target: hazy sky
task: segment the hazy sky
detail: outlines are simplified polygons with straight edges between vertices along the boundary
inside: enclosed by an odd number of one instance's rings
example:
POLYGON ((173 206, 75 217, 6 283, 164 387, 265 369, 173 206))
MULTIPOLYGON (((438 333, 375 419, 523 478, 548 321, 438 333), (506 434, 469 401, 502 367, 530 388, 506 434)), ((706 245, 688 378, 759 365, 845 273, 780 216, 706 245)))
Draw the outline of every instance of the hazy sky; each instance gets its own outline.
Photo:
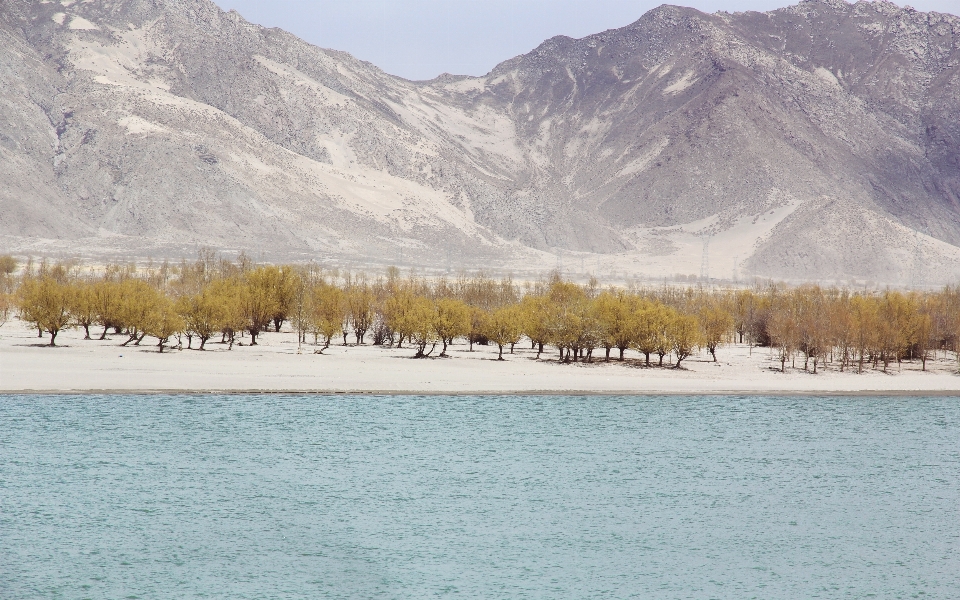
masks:
MULTIPOLYGON (((430 79, 443 72, 473 75, 483 75, 500 62, 531 50, 544 40, 558 34, 579 37, 626 25, 638 19, 644 12, 664 2, 649 0, 214 0, 224 9, 236 9, 250 22, 285 29, 316 45, 346 51, 391 73, 411 79, 430 79)), ((768 10, 795 3, 791 0, 689 0, 674 3, 694 7, 706 12, 725 11, 768 10)), ((919 10, 960 13, 960 0, 913 0, 907 3, 919 10)))

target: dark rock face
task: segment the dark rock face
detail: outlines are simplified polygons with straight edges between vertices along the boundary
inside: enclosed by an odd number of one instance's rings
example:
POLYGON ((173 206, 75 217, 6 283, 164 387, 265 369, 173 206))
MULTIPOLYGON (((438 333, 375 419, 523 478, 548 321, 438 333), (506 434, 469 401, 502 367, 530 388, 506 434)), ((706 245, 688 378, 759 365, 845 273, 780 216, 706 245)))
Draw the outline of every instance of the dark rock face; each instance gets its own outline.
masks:
POLYGON ((463 266, 551 262, 545 251, 608 254, 622 269, 653 274, 693 271, 700 262, 699 239, 708 237, 717 262, 736 256, 741 272, 798 279, 870 278, 890 282, 915 281, 918 262, 931 282, 955 278, 960 265, 960 18, 914 11, 885 2, 811 0, 769 13, 707 14, 664 5, 626 27, 575 40, 559 36, 477 78, 445 75, 428 82, 406 82, 340 52, 317 49, 282 31, 256 27, 204 0, 99 0, 69 5, 12 0, 0 6, 0 83, 5 91, 0 108, 0 236, 14 249, 54 248, 58 238, 89 254, 131 246, 168 250, 203 244, 298 256, 312 255, 441 263, 453 254, 463 266))

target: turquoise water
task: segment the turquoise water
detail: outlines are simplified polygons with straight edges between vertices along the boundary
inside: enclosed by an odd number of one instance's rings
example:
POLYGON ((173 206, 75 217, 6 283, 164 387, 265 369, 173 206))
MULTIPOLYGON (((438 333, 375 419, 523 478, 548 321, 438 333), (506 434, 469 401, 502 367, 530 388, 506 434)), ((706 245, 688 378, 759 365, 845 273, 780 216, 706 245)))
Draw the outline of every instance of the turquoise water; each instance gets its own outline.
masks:
POLYGON ((199 598, 955 598, 960 597, 960 400, 953 398, 613 397, 114 396, 0 396, 0 598, 199 598))

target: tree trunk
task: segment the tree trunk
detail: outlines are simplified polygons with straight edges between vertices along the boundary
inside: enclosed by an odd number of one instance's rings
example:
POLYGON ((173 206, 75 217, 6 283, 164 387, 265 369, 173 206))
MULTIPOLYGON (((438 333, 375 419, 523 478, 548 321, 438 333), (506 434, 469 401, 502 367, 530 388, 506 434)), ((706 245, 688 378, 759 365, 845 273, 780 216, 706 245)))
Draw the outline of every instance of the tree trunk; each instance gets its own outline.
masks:
POLYGON ((105 336, 107 335, 108 330, 108 326, 105 325, 102 333, 99 339, 101 341, 105 340, 105 336))
POLYGON ((503 352, 503 344, 498 344, 499 350, 498 360, 501 361, 503 361, 504 360, 502 356, 503 352))
POLYGON ((85 334, 85 340, 89 340, 91 339, 89 327, 89 324, 84 324, 85 334))
POLYGON ((54 347, 56 346, 55 341, 55 339, 58 333, 58 331, 50 331, 51 336, 49 345, 50 347, 54 347))

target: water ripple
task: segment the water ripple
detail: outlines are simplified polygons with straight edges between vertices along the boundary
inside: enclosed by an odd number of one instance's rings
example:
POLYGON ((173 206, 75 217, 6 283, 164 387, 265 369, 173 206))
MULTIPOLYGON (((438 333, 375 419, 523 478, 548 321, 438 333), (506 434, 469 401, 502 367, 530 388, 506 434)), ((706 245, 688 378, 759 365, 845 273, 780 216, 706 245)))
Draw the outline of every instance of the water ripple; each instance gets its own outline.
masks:
POLYGON ((0 396, 0 598, 416 598, 455 596, 475 598, 955 598, 960 588, 960 403, 954 398, 692 397, 188 396, 0 396))

